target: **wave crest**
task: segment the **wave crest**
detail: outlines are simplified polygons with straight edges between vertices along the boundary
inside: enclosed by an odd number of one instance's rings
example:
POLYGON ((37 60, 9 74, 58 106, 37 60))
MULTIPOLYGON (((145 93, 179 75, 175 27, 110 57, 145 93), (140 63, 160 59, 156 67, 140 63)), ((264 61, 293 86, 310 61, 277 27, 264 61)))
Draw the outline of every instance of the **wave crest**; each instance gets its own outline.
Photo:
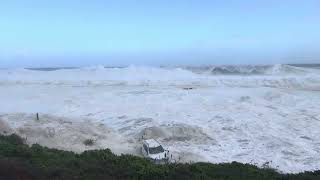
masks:
POLYGON ((219 66, 215 66, 210 69, 210 73, 214 75, 278 75, 289 74, 306 73, 310 72, 306 69, 282 64, 277 64, 275 65, 233 65, 219 66))
POLYGON ((205 66, 201 67, 177 68, 165 68, 149 67, 131 66, 123 68, 106 68, 102 66, 91 67, 76 69, 63 69, 51 71, 41 71, 22 69, 24 70, 0 70, 0 85, 13 84, 26 85, 30 84, 49 85, 61 85, 84 86, 138 85, 145 86, 175 86, 184 89, 184 87, 205 87, 209 86, 222 87, 273 87, 296 88, 303 88, 316 90, 320 90, 320 70, 279 64, 271 66, 217 66, 213 67, 205 66))

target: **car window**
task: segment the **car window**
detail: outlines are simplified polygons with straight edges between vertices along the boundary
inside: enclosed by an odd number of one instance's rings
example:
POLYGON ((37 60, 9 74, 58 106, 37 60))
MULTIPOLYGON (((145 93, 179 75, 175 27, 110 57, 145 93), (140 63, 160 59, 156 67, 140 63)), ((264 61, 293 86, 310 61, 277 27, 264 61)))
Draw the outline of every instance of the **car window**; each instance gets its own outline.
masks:
POLYGON ((152 154, 156 154, 164 152, 164 150, 162 146, 158 146, 158 147, 149 148, 149 153, 152 154))

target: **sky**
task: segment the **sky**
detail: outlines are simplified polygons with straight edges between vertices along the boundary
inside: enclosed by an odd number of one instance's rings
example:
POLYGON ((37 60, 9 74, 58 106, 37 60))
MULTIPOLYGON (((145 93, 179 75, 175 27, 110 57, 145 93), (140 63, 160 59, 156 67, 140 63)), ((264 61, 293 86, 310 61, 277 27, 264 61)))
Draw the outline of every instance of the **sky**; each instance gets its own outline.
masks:
POLYGON ((56 67, 97 65, 98 64, 109 66, 140 65, 190 65, 213 64, 262 64, 285 63, 320 63, 320 0, 173 0, 55 0, 0 0, 0 67, 56 67))

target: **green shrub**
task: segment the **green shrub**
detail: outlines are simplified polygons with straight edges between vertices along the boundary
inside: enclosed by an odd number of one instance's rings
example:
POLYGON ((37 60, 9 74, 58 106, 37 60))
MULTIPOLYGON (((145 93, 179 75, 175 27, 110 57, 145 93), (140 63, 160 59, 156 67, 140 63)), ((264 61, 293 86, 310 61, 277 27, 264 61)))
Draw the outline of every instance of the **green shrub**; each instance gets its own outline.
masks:
POLYGON ((87 146, 91 146, 94 145, 95 141, 92 139, 87 139, 82 143, 87 146))
MULTIPOLYGON (((11 166, 18 166, 10 171, 6 171, 6 173, 17 174, 21 169, 26 170, 30 170, 29 177, 44 177, 44 179, 64 179, 68 180, 77 179, 87 179, 91 180, 98 179, 236 179, 287 179, 320 179, 320 171, 300 173, 298 174, 281 174, 271 169, 262 169, 253 165, 237 163, 237 162, 217 164, 205 163, 181 164, 182 163, 166 164, 155 164, 147 159, 131 155, 122 155, 118 156, 112 153, 109 149, 99 150, 94 150, 86 151, 80 154, 76 153, 43 147, 37 144, 30 146, 24 144, 17 135, 5 136, 0 136, 0 161, 6 160, 17 162, 11 166)), ((2 177, 2 171, 0 171, 0 177, 2 177)))
POLYGON ((0 143, 4 143, 8 142, 15 145, 21 145, 25 143, 25 139, 24 139, 21 137, 15 134, 14 134, 7 136, 3 136, 1 135, 0 143))

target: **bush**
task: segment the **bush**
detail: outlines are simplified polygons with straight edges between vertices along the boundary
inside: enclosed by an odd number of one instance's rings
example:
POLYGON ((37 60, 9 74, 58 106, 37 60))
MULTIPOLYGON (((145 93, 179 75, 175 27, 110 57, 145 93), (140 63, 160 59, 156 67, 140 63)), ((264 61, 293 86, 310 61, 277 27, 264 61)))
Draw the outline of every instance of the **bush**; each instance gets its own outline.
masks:
POLYGON ((3 141, 4 142, 8 142, 15 145, 21 145, 25 143, 25 139, 24 139, 21 137, 15 134, 11 134, 13 135, 5 136, 1 136, 0 143, 3 141))
POLYGON ((83 145, 90 146, 94 145, 94 143, 95 143, 93 139, 86 139, 83 143, 85 144, 83 145))
POLYGON ((43 175, 43 173, 36 169, 25 163, 20 162, 15 160, 5 159, 0 159, 0 179, 15 180, 28 179, 36 180, 45 179, 43 175))
POLYGON ((13 162, 10 169, 0 171, 0 179, 14 179, 16 174, 24 174, 25 179, 37 179, 41 178, 48 179, 64 179, 68 180, 77 179, 87 179, 91 180, 98 179, 236 179, 288 179, 320 179, 320 171, 300 173, 301 174, 281 174, 271 169, 261 169, 253 165, 237 163, 237 162, 217 164, 205 163, 183 164, 179 163, 159 165, 161 164, 155 164, 147 159, 131 155, 124 155, 118 156, 112 153, 109 149, 101 150, 92 150, 77 154, 72 152, 46 148, 36 144, 30 147, 22 143, 15 134, 10 136, 0 136, 0 168, 5 165, 8 161, 13 162))

